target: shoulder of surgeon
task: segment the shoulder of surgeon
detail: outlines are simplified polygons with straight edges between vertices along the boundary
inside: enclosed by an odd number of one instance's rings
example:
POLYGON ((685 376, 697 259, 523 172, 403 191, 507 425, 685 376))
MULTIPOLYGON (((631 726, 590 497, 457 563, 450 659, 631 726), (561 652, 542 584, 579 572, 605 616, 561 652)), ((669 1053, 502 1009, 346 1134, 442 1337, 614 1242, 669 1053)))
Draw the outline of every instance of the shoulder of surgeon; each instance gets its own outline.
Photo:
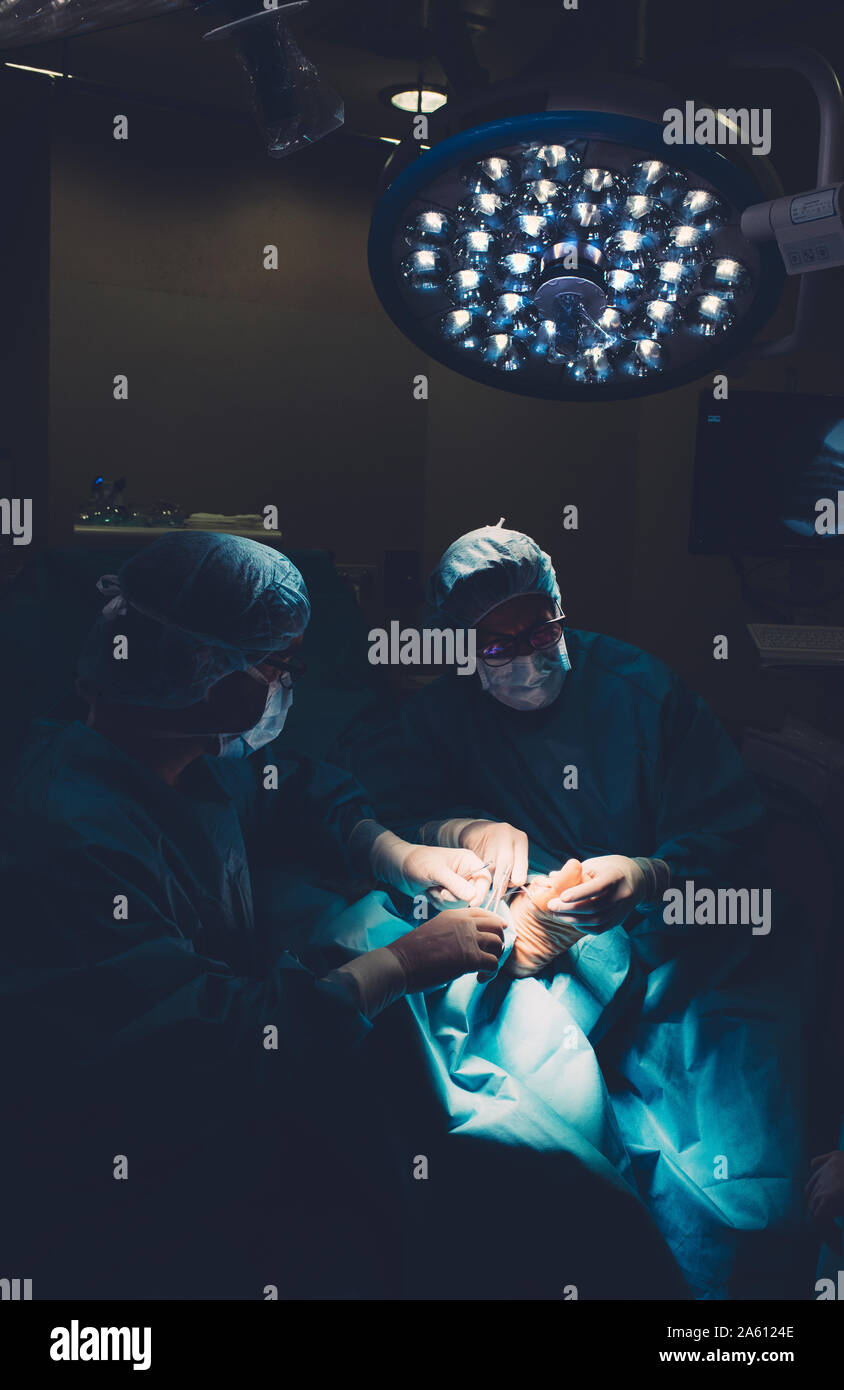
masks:
POLYGON ((591 631, 565 628, 565 640, 573 672, 581 670, 606 679, 612 679, 637 689, 644 695, 659 701, 682 687, 680 679, 672 669, 656 656, 617 638, 591 631))
POLYGON ((104 831, 112 842, 121 837, 119 827, 133 827, 131 838, 141 832, 143 798, 140 784, 149 782, 149 773, 79 721, 38 720, 32 723, 10 776, 4 807, 10 827, 28 840, 34 833, 49 838, 29 845, 30 852, 48 856, 50 847, 84 842, 104 831))

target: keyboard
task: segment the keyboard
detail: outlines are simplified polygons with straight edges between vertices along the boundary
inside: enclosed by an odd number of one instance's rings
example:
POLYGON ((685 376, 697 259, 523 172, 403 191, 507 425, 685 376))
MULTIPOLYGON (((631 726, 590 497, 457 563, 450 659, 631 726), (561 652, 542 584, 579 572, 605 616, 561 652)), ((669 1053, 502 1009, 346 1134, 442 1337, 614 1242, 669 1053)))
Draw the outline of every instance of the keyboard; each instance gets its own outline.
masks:
POLYGON ((746 625, 765 665, 822 665, 827 666, 844 665, 844 627, 754 623, 746 625))

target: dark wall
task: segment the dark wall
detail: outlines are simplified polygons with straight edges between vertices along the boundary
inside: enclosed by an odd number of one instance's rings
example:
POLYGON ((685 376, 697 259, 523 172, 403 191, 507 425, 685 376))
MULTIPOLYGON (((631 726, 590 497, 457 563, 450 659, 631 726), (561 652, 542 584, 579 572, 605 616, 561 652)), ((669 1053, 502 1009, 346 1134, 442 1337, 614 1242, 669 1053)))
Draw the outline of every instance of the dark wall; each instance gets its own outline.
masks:
MULTIPOLYGON (((0 301, 0 497, 31 499, 33 506, 33 535, 36 543, 46 540, 49 389, 47 363, 49 332, 49 289, 50 125, 42 103, 30 92, 10 102, 0 90, 0 161, 3 214, 0 218, 0 262, 3 268, 0 301)), ((25 549, 0 538, 3 570, 12 574, 24 560, 25 549)))
POLYGON ((95 473, 128 477, 127 501, 169 498, 191 511, 242 513, 278 504, 282 533, 291 546, 325 545, 346 561, 367 561, 387 547, 420 547, 426 410, 411 398, 414 351, 384 317, 369 284, 365 252, 372 187, 386 149, 348 139, 323 144, 285 163, 267 160, 248 121, 113 104, 82 96, 68 100, 54 121, 51 400, 51 504, 53 540, 68 539, 74 509, 95 473), (112 382, 118 372, 129 376, 129 401, 114 402, 112 382), (129 140, 112 139, 113 114, 129 115, 129 140), (279 247, 280 270, 263 269, 263 247, 279 247))

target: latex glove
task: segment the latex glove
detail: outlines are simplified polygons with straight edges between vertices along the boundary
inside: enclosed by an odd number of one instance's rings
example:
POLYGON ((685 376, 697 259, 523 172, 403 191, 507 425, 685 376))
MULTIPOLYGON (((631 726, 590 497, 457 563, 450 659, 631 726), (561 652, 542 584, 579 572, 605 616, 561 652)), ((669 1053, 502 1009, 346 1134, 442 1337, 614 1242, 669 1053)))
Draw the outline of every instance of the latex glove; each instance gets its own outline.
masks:
POLYGON ((509 902, 510 916, 516 927, 516 938, 512 953, 504 968, 505 972, 519 978, 535 975, 582 937, 585 933, 573 926, 565 917, 548 911, 548 903, 564 890, 581 882, 581 863, 571 858, 558 872, 531 880, 523 892, 509 902))
POLYGON ((527 881, 529 850, 527 834, 508 823, 479 819, 455 819, 441 823, 436 839, 440 845, 456 845, 472 851, 493 868, 492 888, 494 892, 503 894, 508 886, 523 886, 527 881))
POLYGON ((410 896, 435 888, 443 888, 452 901, 457 900, 475 907, 489 894, 491 877, 482 860, 470 850, 411 844, 384 830, 375 840, 370 853, 370 862, 374 877, 410 896))
POLYGON ((815 1157, 811 1162, 812 1174, 806 1186, 805 1195, 810 1217, 827 1245, 837 1254, 842 1254, 842 1232, 834 1225, 836 1218, 844 1216, 844 1152, 838 1150, 815 1157))
POLYGON ((548 901, 547 910, 552 913, 564 914, 567 922, 586 933, 600 933, 620 924, 628 914, 646 896, 647 880, 644 871, 634 859, 619 855, 606 855, 585 860, 582 864, 582 882, 566 889, 548 901))
POLYGON ((490 913, 475 909, 459 909, 441 912, 434 920, 419 926, 386 948, 397 956, 405 972, 407 993, 413 993, 441 985, 472 971, 493 972, 504 947, 505 922, 490 913))

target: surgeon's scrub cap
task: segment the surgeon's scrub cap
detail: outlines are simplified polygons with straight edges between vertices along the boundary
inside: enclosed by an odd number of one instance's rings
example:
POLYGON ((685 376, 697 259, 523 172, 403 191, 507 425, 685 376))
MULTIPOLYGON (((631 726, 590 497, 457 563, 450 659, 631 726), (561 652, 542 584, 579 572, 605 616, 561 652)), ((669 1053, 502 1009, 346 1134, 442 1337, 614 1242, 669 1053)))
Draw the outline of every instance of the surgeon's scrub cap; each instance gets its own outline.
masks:
POLYGON ((87 687, 115 702, 164 708, 183 708, 198 702, 217 681, 284 649, 306 629, 311 607, 303 577, 289 559, 264 544, 238 536, 199 532, 176 532, 161 537, 126 562, 117 575, 103 576, 97 586, 109 600, 90 633, 78 663, 78 673, 87 687), (114 638, 123 631, 128 637, 127 659, 115 659, 114 638))
POLYGON ((448 547, 429 579, 427 590, 427 603, 446 621, 456 626, 473 626, 495 607, 516 596, 530 594, 546 595, 556 603, 560 604, 560 594, 551 558, 527 535, 504 527, 501 522, 495 526, 486 526, 465 534, 448 547))

